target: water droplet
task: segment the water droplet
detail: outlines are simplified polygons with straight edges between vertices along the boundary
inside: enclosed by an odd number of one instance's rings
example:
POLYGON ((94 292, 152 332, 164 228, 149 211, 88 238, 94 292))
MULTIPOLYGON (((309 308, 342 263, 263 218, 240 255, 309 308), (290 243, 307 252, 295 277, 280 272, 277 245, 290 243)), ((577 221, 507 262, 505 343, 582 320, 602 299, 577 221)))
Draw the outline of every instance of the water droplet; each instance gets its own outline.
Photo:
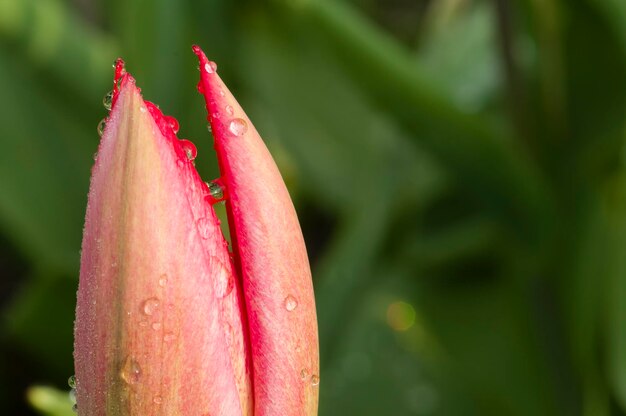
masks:
POLYGON ((161 396, 155 396, 153 400, 154 403, 157 404, 161 404, 163 400, 161 396))
POLYGON ((167 276, 167 274, 162 274, 158 282, 159 286, 164 287, 166 286, 168 281, 167 276))
POLYGON ((295 310, 298 305, 296 298, 290 295, 285 298, 284 303, 285 308, 287 311, 291 311, 295 310))
POLYGON ((320 379, 318 375, 313 374, 311 377, 311 383, 314 387, 315 386, 319 385, 320 381, 320 379))
POLYGON ((69 398, 72 403, 75 403, 76 401, 76 390, 77 389, 73 388, 69 391, 69 398))
POLYGON ((135 359, 130 356, 128 356, 125 360, 119 374, 123 381, 129 384, 136 384, 140 380, 141 374, 141 369, 138 363, 135 359))
POLYGON ((204 70, 208 73, 212 73, 216 72, 217 68, 216 62, 210 61, 204 65, 204 70))
POLYGON ((102 136, 105 130, 106 126, 106 119, 102 119, 99 123, 97 127, 97 129, 99 136, 102 136))
POLYGON ((199 81, 197 85, 197 89, 199 93, 204 94, 204 86, 202 82, 203 81, 199 81))
POLYGON ((227 114, 231 116, 234 114, 234 110, 232 106, 228 105, 225 108, 227 114))
POLYGON ((153 297, 144 301, 142 311, 147 315, 153 315, 157 308, 159 307, 160 303, 158 299, 154 297, 153 297))
POLYGON ((75 375, 73 375, 69 377, 68 382, 69 387, 73 389, 76 388, 76 379, 75 375))
POLYGON ((233 280, 225 267, 219 260, 215 260, 216 266, 219 270, 214 280, 214 284, 215 294, 217 298, 222 298, 230 294, 233 288, 234 284, 233 280))
POLYGON ((225 95, 225 93, 223 89, 220 89, 219 91, 219 95, 222 97, 226 96, 225 95))
POLYGON ((171 116, 166 116, 165 119, 166 122, 170 127, 173 130, 174 134, 177 134, 180 128, 179 123, 177 119, 171 116))
POLYGON ((168 332, 164 334, 163 339, 164 342, 170 342, 174 340, 175 340, 176 336, 172 332, 168 332))
POLYGON ((73 404, 72 409, 73 412, 76 413, 78 412, 78 408, 77 404, 73 404))
POLYGON ((246 121, 240 118, 235 118, 235 119, 230 120, 228 130, 229 128, 230 133, 236 136, 241 136, 245 134, 248 128, 246 121))
POLYGON ((304 380, 308 377, 309 373, 307 369, 302 369, 300 373, 300 376, 302 380, 304 380))
POLYGON ((211 226, 210 221, 208 218, 202 217, 197 220, 196 225, 201 238, 206 239, 210 238, 211 230, 211 226))
POLYGON ((220 180, 213 180, 215 181, 207 182, 206 184, 208 188, 208 192, 207 199, 209 199, 209 202, 213 204, 217 203, 226 199, 225 189, 220 180))
POLYGON ((111 110, 113 97, 113 91, 110 91, 104 96, 103 100, 103 104, 106 110, 111 110))
POLYGON ((207 128, 208 132, 212 134, 212 128, 210 123, 207 123, 207 128))
POLYGON ((143 105, 140 106, 140 111, 141 113, 145 113, 147 111, 147 107, 143 105))
POLYGON ((181 139, 179 142, 188 159, 188 160, 192 161, 196 158, 197 154, 197 149, 195 145, 190 141, 189 140, 181 139))
POLYGON ((152 329, 156 331, 161 329, 162 325, 160 322, 154 322, 152 325, 152 329))

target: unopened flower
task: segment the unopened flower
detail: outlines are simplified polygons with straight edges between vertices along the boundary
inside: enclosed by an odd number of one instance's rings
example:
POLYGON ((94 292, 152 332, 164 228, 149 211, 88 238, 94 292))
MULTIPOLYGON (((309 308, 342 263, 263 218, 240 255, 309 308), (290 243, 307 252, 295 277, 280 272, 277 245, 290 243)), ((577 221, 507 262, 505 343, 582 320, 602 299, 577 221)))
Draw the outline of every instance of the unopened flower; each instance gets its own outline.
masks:
POLYGON ((80 416, 140 416, 317 415, 319 372, 317 326, 310 270, 302 236, 293 205, 276 166, 251 122, 218 76, 215 64, 209 61, 198 47, 193 47, 200 60, 201 81, 198 87, 205 97, 221 174, 219 179, 209 184, 202 181, 192 163, 197 151, 191 142, 177 138, 178 122, 142 98, 133 78, 117 62, 114 90, 108 100, 111 108, 93 169, 83 240, 75 335, 76 400, 80 416), (225 199, 232 242, 232 254, 228 249, 212 205, 225 199))

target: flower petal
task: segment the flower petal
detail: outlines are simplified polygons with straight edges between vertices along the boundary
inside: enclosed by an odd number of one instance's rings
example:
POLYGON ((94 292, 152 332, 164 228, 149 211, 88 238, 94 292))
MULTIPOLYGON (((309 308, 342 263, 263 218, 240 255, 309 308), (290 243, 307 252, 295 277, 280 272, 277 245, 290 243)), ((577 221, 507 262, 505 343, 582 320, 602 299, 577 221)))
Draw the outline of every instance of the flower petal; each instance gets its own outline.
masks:
POLYGON ((208 190, 189 161, 181 142, 176 139, 169 122, 154 105, 144 102, 132 78, 119 72, 118 88, 93 170, 83 240, 75 333, 75 360, 77 384, 77 403, 80 414, 92 416, 138 415, 250 415, 251 399, 249 356, 245 336, 241 290, 234 276, 230 258, 214 212, 205 199, 208 190))
POLYGON ((194 46, 194 52, 199 56, 201 77, 199 89, 204 93, 222 177, 228 192, 227 208, 237 270, 242 279, 247 313, 252 354, 255 415, 317 415, 319 368, 317 324, 310 268, 304 242, 296 213, 282 178, 267 148, 247 116, 217 74, 215 64, 209 61, 199 47, 194 46))

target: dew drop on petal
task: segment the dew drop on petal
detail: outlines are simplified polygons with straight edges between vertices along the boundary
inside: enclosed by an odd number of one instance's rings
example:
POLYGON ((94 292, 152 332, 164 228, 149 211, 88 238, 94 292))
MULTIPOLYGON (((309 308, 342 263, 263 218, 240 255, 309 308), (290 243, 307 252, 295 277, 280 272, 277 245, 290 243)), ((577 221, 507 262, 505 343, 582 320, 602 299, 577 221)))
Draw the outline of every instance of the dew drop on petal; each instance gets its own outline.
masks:
POLYGON ((166 286, 168 281, 167 274, 162 274, 160 277, 158 282, 159 286, 164 287, 166 286))
POLYGON ((211 74, 212 73, 216 72, 217 68, 216 62, 210 61, 204 65, 204 69, 206 72, 211 74))
POLYGON ((222 184, 220 180, 213 180, 215 181, 207 182, 206 184, 208 188, 208 193, 207 198, 211 204, 214 204, 222 201, 226 198, 224 186, 222 184))
POLYGON ((287 311, 291 311, 295 310, 298 305, 296 298, 290 295, 285 298, 284 303, 285 308, 287 311))
POLYGON ((78 408, 77 404, 73 404, 72 409, 73 412, 76 413, 78 412, 78 408))
POLYGON ((223 89, 220 89, 219 91, 219 95, 222 97, 226 96, 225 95, 225 93, 223 89))
POLYGON ((104 106, 106 110, 111 110, 113 97, 113 91, 110 91, 104 96, 103 101, 103 106, 104 106))
POLYGON ((166 115, 165 120, 172 130, 173 130, 174 134, 177 134, 180 128, 179 123, 177 119, 171 116, 167 116, 166 115))
POLYGON ((196 158, 197 154, 197 149, 195 145, 190 141, 189 140, 181 139, 179 142, 188 159, 188 160, 192 161, 196 158))
POLYGON ((144 301, 142 308, 143 312, 147 315, 153 315, 154 313, 160 305, 160 300, 154 297, 153 297, 144 301))
POLYGON ((207 123, 207 128, 208 132, 212 134, 212 128, 210 123, 207 123))
POLYGON ((306 380, 309 374, 308 370, 306 369, 302 369, 300 372, 300 377, 302 380, 306 380))
POLYGON ((225 108, 227 114, 231 116, 234 114, 234 110, 232 106, 231 105, 227 105, 225 108))
POLYGON ((163 400, 161 396, 155 396, 153 400, 154 403, 157 404, 161 404, 163 400))
POLYGON ((314 387, 315 386, 319 385, 320 381, 320 379, 318 375, 313 374, 311 377, 311 383, 314 387))
POLYGON ((100 137, 101 136, 102 136, 106 127, 106 119, 102 119, 99 123, 97 127, 97 131, 100 137))
POLYGON ((152 325, 152 329, 156 331, 160 330, 162 326, 163 325, 159 322, 154 322, 152 325))
POLYGON ((73 375, 69 377, 68 382, 69 387, 73 389, 76 388, 76 379, 75 375, 73 375))
POLYGON ((137 361, 132 357, 128 356, 125 360, 119 374, 123 381, 128 384, 136 384, 140 379, 142 372, 140 367, 137 361))
POLYGON ((196 221, 196 226, 198 230, 200 236, 204 239, 208 239, 210 235, 210 231, 211 229, 210 224, 210 220, 204 217, 200 218, 196 221))
POLYGON ((215 296, 219 298, 222 298, 230 294, 233 288, 234 284, 233 280, 227 270, 222 263, 217 260, 215 262, 216 266, 214 267, 219 270, 215 276, 214 281, 215 296))
POLYGON ((236 119, 232 119, 229 123, 228 129, 231 134, 237 136, 241 136, 245 134, 248 128, 246 121, 240 118, 234 118, 236 119))

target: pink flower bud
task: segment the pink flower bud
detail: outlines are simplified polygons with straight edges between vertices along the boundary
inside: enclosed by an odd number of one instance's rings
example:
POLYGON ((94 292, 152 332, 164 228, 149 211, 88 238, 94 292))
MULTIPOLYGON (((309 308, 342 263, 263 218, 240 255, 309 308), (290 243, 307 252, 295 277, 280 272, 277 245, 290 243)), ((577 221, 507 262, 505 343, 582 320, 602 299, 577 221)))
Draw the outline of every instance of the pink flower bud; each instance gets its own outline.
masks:
POLYGON ((133 78, 124 72, 122 62, 118 60, 111 112, 105 127, 92 175, 83 240, 75 333, 76 398, 80 416, 155 415, 214 416, 243 415, 316 415, 319 377, 317 327, 311 277, 306 251, 296 214, 280 174, 256 130, 216 73, 216 68, 197 47, 193 48, 200 58, 201 82, 209 112, 221 174, 219 181, 207 187, 194 168, 195 145, 176 137, 179 123, 142 98, 133 78), (225 197, 234 253, 229 252, 211 204, 225 197))

